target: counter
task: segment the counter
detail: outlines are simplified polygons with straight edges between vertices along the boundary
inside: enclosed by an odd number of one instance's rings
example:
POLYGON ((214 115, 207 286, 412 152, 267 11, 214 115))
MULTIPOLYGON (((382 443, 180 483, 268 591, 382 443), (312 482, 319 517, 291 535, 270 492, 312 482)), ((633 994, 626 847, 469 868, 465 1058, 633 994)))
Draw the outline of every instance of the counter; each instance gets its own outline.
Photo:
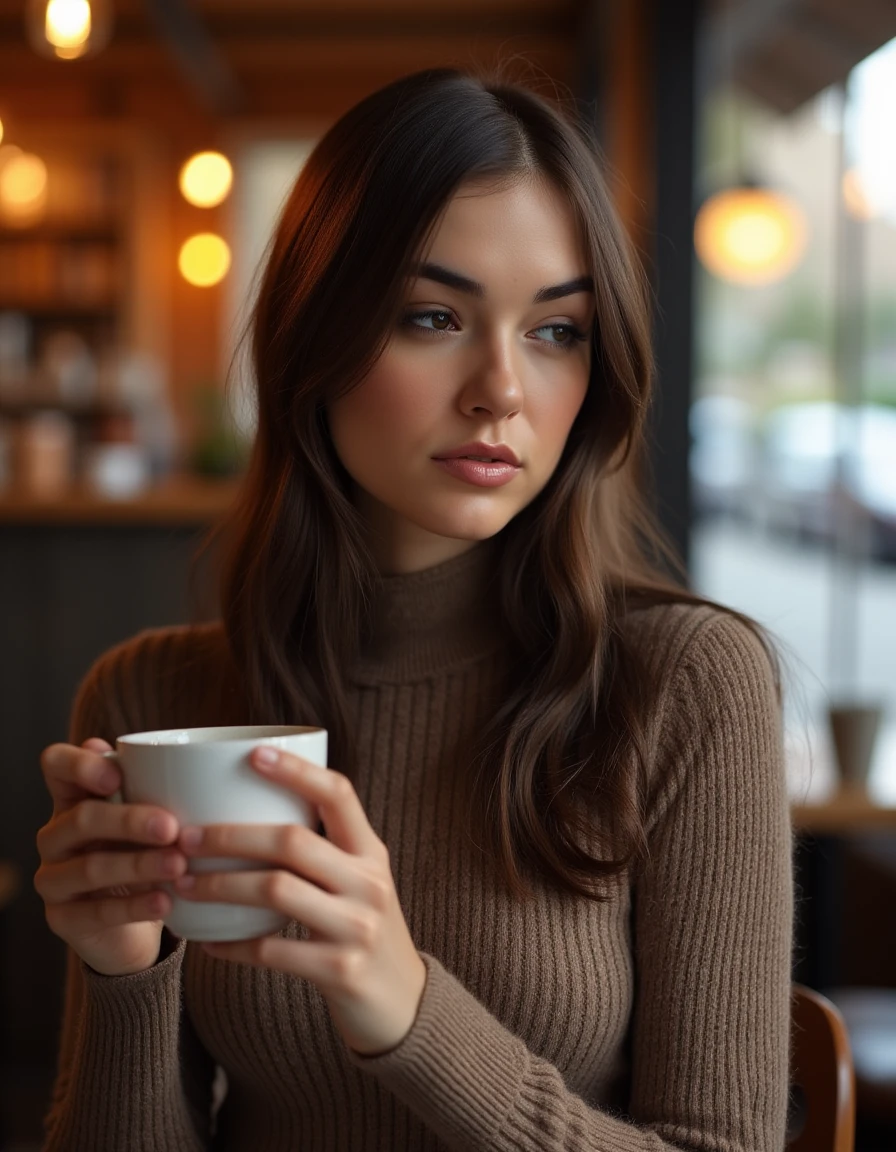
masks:
POLYGON ((230 506, 239 486, 239 479, 216 479, 187 475, 170 477, 133 497, 125 499, 106 498, 86 488, 74 486, 62 494, 45 496, 9 487, 0 490, 0 524, 32 525, 196 525, 209 524, 220 517, 230 506))

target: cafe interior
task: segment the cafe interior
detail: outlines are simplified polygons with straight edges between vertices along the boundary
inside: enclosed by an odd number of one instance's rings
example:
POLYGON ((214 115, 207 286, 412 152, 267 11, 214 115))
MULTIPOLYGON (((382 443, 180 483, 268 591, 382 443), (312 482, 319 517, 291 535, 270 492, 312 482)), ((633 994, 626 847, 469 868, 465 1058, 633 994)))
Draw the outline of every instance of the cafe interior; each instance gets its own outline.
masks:
POLYGON ((588 121, 617 209, 652 282, 657 393, 651 448, 652 499, 697 591, 755 616, 783 641, 790 672, 784 719, 797 883, 793 984, 807 990, 808 1017, 793 1016, 796 1048, 789 1149, 896 1150, 896 137, 896 6, 868 0, 468 0, 426 6, 406 0, 0 0, 0 726, 5 744, 0 836, 0 1150, 37 1150, 54 1071, 63 988, 64 946, 49 931, 32 881, 38 864, 35 834, 50 812, 38 758, 48 743, 65 740, 74 690, 99 653, 146 628, 213 618, 214 550, 196 551, 237 493, 254 435, 242 334, 249 317, 258 268, 285 196, 316 141, 343 112, 388 81, 426 66, 503 66, 520 82, 574 104, 588 121))

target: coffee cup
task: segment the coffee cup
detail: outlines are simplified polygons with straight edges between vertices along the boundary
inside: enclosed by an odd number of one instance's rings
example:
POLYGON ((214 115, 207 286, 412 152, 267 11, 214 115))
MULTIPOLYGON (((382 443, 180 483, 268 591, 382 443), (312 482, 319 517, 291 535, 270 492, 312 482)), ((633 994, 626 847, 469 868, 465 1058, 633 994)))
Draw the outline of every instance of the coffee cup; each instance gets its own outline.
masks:
MULTIPOLYGON (((158 805, 174 814, 181 826, 228 823, 295 824, 316 828, 320 818, 316 808, 299 796, 262 777, 249 763, 250 754, 258 745, 270 745, 326 767, 329 736, 324 728, 305 726, 228 726, 172 729, 125 734, 116 740, 116 751, 103 754, 119 766, 123 785, 112 801, 158 805)), ((232 941, 277 933, 290 919, 271 909, 232 904, 189 900, 179 897, 170 884, 164 885, 174 904, 164 923, 172 934, 192 941, 232 941)), ((191 857, 187 871, 194 873, 264 869, 271 866, 247 859, 191 857)))

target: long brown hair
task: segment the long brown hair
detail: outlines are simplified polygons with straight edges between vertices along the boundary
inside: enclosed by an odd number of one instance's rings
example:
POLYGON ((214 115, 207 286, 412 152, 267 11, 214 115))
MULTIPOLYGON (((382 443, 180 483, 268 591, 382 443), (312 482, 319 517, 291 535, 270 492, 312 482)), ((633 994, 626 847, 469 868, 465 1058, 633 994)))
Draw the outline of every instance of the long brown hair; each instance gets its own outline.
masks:
POLYGON ((469 810, 510 891, 526 899, 531 873, 574 895, 606 900, 598 882, 617 878, 646 857, 644 794, 648 719, 660 689, 619 625, 627 610, 663 603, 710 604, 740 619, 765 643, 781 699, 780 670, 774 644, 756 621, 686 590, 686 575, 649 506, 645 424, 652 388, 649 287, 609 199, 595 145, 580 115, 496 74, 446 68, 413 73, 366 97, 328 130, 310 154, 283 209, 264 267, 251 327, 258 432, 235 510, 221 529, 227 542, 221 587, 223 623, 250 717, 258 722, 313 722, 330 730, 330 761, 351 777, 354 767, 347 675, 378 575, 325 421, 325 403, 359 385, 383 351, 400 316, 404 275, 460 184, 474 180, 500 184, 538 176, 565 196, 576 214, 595 287, 596 311, 590 384, 555 473, 540 494, 506 526, 498 592, 511 669, 501 705, 479 740, 470 768, 469 810), (588 825, 576 798, 597 793, 612 816, 614 855, 593 855, 579 842, 588 825))

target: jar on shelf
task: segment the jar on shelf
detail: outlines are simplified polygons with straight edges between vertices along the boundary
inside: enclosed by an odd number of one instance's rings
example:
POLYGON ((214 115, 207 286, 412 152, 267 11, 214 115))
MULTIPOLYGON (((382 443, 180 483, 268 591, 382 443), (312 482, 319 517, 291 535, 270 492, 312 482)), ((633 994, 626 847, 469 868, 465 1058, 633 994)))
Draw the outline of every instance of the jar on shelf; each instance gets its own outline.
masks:
POLYGON ((25 491, 41 495, 53 495, 66 491, 73 479, 76 436, 73 423, 63 412, 50 410, 35 412, 19 419, 14 438, 13 484, 25 491))

